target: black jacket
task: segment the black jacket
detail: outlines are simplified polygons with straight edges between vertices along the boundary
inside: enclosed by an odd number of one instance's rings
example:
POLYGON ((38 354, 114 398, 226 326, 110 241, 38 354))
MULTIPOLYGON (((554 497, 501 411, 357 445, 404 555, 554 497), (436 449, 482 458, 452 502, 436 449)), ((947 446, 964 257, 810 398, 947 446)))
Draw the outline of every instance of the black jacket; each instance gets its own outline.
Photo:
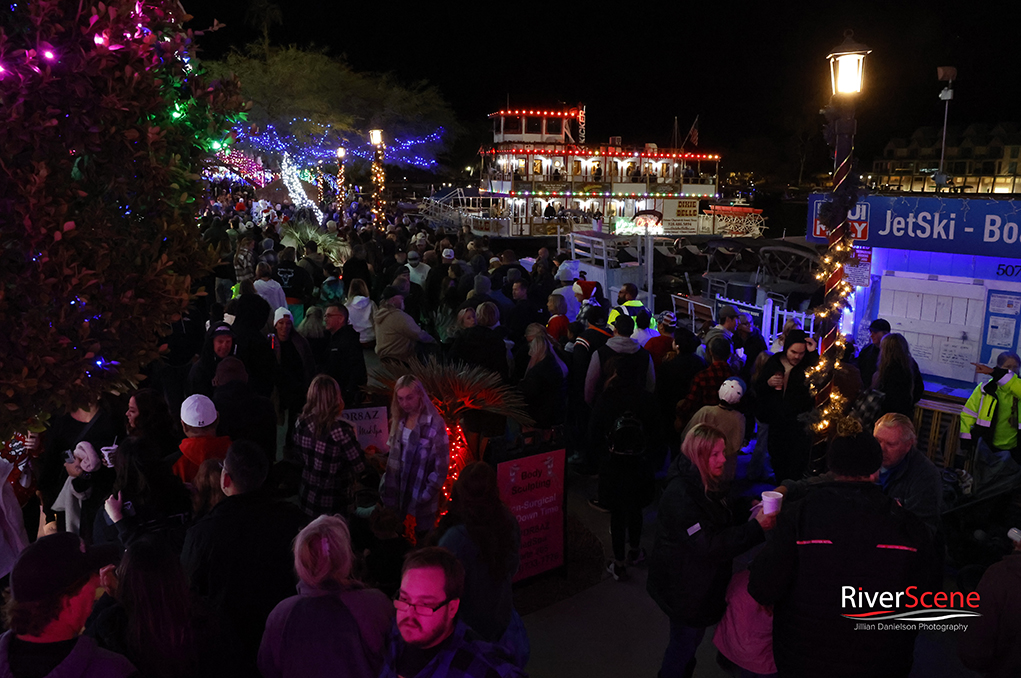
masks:
POLYGON ((857 360, 858 367, 861 374, 862 380, 866 389, 871 387, 873 377, 877 370, 879 357, 879 347, 871 343, 860 351, 857 360))
POLYGON ((270 399, 256 394, 246 384, 236 381, 216 387, 212 398, 218 414, 217 435, 229 437, 233 441, 246 440, 258 444, 271 460, 275 461, 277 452, 276 411, 270 399))
POLYGON ((297 582, 293 563, 292 542, 308 520, 294 504, 275 501, 258 493, 228 496, 189 529, 185 539, 182 561, 193 592, 206 598, 214 611, 221 612, 240 638, 247 659, 253 667, 268 615, 279 602, 295 593, 297 582))
POLYGON ((573 359, 570 369, 569 378, 569 390, 573 397, 583 400, 585 381, 592 354, 605 345, 614 334, 606 328, 595 328, 590 326, 583 331, 575 343, 572 355, 573 359))
POLYGON ((725 594, 731 578, 734 558, 764 540, 764 532, 757 521, 734 515, 725 498, 707 494, 697 468, 682 454, 672 466, 658 509, 658 532, 649 563, 648 592, 664 612, 674 620, 686 626, 707 627, 721 620, 726 607, 725 594))
POLYGON ((784 676, 907 676, 911 670, 915 633, 908 631, 855 631, 855 621, 840 615, 870 612, 870 608, 842 607, 842 587, 862 588, 865 592, 902 591, 915 584, 922 591, 940 589, 939 561, 935 556, 928 530, 918 518, 883 494, 880 487, 870 482, 822 482, 811 488, 802 500, 785 503, 769 541, 752 564, 748 592, 762 605, 774 605, 773 646, 777 667, 784 676))
MULTIPOLYGON (((517 386, 526 402, 528 412, 539 428, 549 428, 564 423, 566 417, 567 401, 567 379, 561 370, 555 356, 548 351, 546 357, 527 372, 517 386)), ((528 356, 526 352, 521 358, 527 368, 528 356)))
POLYGON ((778 479, 800 479, 806 470, 812 441, 807 432, 805 423, 799 420, 799 416, 812 410, 815 406, 804 371, 818 361, 818 352, 808 352, 798 365, 793 367, 788 376, 786 388, 778 390, 768 384, 768 380, 775 374, 784 374, 784 367, 781 361, 782 353, 773 354, 765 363, 754 386, 757 410, 756 417, 769 425, 768 442, 774 469, 778 479))
POLYGON ((910 375, 900 364, 891 364, 888 368, 882 383, 877 383, 875 388, 885 394, 881 414, 900 413, 913 420, 915 405, 921 398, 924 391, 924 382, 916 362, 912 358, 910 375))
MULTIPOLYGON (((212 383, 218 365, 221 359, 215 354, 213 346, 213 333, 217 328, 218 323, 212 325, 207 333, 198 359, 190 369, 187 382, 186 395, 200 394, 212 397, 214 390, 212 383)), ((230 355, 235 355, 237 350, 236 339, 231 347, 230 355)))
POLYGON ((470 365, 477 365, 499 373, 505 382, 509 379, 509 368, 507 360, 507 349, 500 332, 495 329, 479 325, 466 329, 458 334, 451 349, 451 359, 460 360, 470 365))
POLYGON ((349 323, 329 336, 329 352, 326 364, 326 373, 339 383, 346 407, 356 407, 362 401, 361 387, 367 383, 367 372, 363 349, 357 332, 349 323))

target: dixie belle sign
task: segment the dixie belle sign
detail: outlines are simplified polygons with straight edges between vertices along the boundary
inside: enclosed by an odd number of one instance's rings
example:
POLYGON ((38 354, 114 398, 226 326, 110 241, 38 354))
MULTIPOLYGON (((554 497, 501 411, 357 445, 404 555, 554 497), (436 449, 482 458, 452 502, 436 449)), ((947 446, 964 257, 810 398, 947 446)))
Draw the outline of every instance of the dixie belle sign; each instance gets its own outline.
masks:
POLYGON ((519 523, 521 541, 520 552, 520 565, 514 581, 522 580, 560 566, 564 564, 564 528, 565 450, 561 449, 503 462, 496 466, 501 499, 507 504, 519 523))
MULTIPOLYGON (((859 245, 919 251, 949 252, 985 256, 1020 256, 1021 249, 1021 202, 1012 200, 993 200, 986 198, 957 198, 915 197, 907 193, 904 197, 870 196, 859 200, 848 216, 850 232, 859 245)), ((809 199, 808 239, 817 242, 826 242, 826 230, 820 219, 820 207, 829 200, 827 194, 813 194, 809 199)))

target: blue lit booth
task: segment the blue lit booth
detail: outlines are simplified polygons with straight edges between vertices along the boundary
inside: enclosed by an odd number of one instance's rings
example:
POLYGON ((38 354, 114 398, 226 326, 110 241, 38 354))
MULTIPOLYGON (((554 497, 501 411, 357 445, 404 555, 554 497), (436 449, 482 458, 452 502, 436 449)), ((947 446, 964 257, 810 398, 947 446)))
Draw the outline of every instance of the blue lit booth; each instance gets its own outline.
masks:
MULTIPOLYGON (((926 392, 914 415, 920 446, 940 468, 965 470, 969 475, 976 473, 975 455, 959 456, 959 412, 976 384, 987 379, 977 374, 973 362, 991 365, 1001 351, 1017 352, 1021 306, 1021 202, 1011 199, 948 197, 937 195, 874 195, 861 198, 848 218, 855 241, 859 265, 846 268, 847 277, 855 287, 850 311, 842 318, 842 332, 853 335, 859 350, 869 343, 869 323, 879 317, 889 321, 893 332, 904 335, 925 379, 926 392)), ((825 244, 825 229, 820 220, 820 208, 828 196, 817 194, 810 196, 808 207, 808 240, 825 244)), ((996 488, 975 481, 972 488, 974 496, 996 488)))

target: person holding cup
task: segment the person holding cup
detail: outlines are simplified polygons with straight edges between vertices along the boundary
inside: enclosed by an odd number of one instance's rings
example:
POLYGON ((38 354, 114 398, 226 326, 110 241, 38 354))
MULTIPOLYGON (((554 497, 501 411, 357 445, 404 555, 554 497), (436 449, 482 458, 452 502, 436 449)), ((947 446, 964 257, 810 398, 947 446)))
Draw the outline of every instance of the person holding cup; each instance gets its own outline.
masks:
POLYGON ((868 606, 848 604, 849 592, 905 591, 914 585, 923 600, 942 588, 942 567, 926 524, 877 485, 884 454, 879 443, 851 416, 839 422, 836 436, 829 444, 826 459, 833 479, 814 484, 801 499, 790 503, 778 516, 775 531, 751 564, 748 592, 760 605, 773 607, 773 653, 780 676, 908 676, 911 671, 916 630, 857 632, 856 622, 841 615, 868 612, 868 606))
POLYGON ((804 423, 799 420, 799 416, 813 409, 815 405, 806 376, 806 371, 818 362, 815 341, 802 330, 792 329, 784 339, 783 351, 770 357, 760 371, 755 386, 758 407, 757 418, 768 424, 768 450, 777 481, 781 482, 788 479, 800 480, 807 469, 812 442, 804 423))
POLYGON ((726 436, 718 429, 705 424, 698 424, 688 431, 681 447, 682 453, 671 467, 659 506, 658 534, 649 562, 648 592, 670 619, 670 638, 660 672, 661 678, 676 678, 693 675, 696 651, 703 638, 707 627, 719 622, 725 612, 727 587, 730 581, 735 557, 764 541, 766 532, 774 527, 777 514, 758 511, 751 521, 736 513, 728 501, 724 471, 726 464, 726 436))

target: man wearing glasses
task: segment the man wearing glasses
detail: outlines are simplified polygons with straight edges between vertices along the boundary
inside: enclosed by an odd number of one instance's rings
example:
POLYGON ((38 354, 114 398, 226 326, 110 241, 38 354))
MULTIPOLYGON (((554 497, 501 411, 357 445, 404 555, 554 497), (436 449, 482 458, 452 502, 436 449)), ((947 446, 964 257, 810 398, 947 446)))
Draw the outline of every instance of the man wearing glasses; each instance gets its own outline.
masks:
POLYGON ((404 561, 401 586, 394 601, 396 612, 396 628, 392 632, 381 678, 518 678, 526 675, 512 663, 504 650, 498 646, 484 641, 456 616, 463 593, 465 576, 463 566, 450 551, 435 546, 411 552, 404 561))

